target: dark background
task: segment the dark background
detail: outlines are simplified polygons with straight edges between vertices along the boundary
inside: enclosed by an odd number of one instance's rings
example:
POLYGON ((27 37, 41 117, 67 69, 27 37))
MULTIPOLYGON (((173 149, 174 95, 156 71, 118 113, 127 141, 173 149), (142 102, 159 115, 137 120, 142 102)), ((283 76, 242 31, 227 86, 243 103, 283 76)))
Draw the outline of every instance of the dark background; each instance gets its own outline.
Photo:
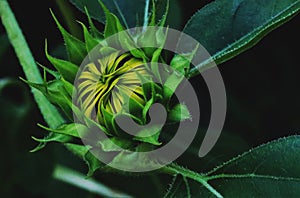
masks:
MULTIPOLYGON (((189 155, 181 157, 178 162, 200 171, 210 167, 221 161, 230 159, 234 155, 239 154, 250 148, 280 137, 297 134, 300 128, 299 115, 300 110, 299 75, 300 67, 299 62, 300 30, 299 25, 300 15, 271 33, 254 47, 235 58, 219 66, 226 87, 228 103, 227 117, 223 133, 218 144, 207 159, 198 159, 196 155, 192 160, 189 155)), ((86 165, 58 144, 51 144, 45 149, 37 153, 28 153, 36 144, 30 136, 43 137, 46 133, 37 127, 36 123, 44 123, 27 86, 20 84, 3 89, 0 93, 0 113, 1 127, 0 150, 2 157, 0 168, 0 197, 16 197, 20 195, 34 197, 96 197, 96 196, 55 180, 51 176, 55 164, 62 164, 84 173, 87 171, 86 165), (29 101, 25 99, 29 95, 29 101)), ((50 65, 44 56, 44 42, 47 37, 51 53, 63 56, 62 38, 49 12, 50 7, 64 25, 64 21, 54 0, 32 1, 24 1, 11 0, 9 2, 28 42, 36 61, 46 65, 50 65)), ((158 196, 165 191, 166 183, 158 183, 156 179, 150 176, 138 177, 128 177, 103 173, 97 173, 96 179, 112 187, 137 196, 149 191, 148 196, 158 196), (147 185, 147 189, 136 190, 136 184, 147 185)), ((12 49, 5 37, 1 38, 0 48, 4 51, 0 57, 0 79, 10 77, 19 81, 18 76, 25 77, 12 49)), ((205 84, 200 77, 196 77, 191 80, 198 92, 201 104, 201 115, 205 123, 209 115, 209 106, 208 95, 205 84)), ((182 0, 178 2, 181 8, 182 24, 186 22, 194 12, 210 1, 197 2, 192 0, 182 0)), ((78 20, 87 21, 82 13, 71 5, 69 6, 78 20)), ((160 181, 169 181, 169 177, 159 176, 160 181)), ((4 28, 0 26, 0 35, 4 35, 4 28)))

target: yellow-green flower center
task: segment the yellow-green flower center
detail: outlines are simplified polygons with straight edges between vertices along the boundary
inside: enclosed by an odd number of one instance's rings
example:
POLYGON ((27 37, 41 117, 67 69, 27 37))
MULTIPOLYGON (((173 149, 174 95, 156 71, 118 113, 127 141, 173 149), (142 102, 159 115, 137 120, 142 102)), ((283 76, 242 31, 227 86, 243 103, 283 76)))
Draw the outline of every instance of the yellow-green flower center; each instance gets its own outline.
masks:
POLYGON ((145 75, 147 72, 143 63, 142 60, 135 58, 129 53, 120 54, 119 52, 114 52, 108 56, 97 60, 94 62, 87 64, 83 69, 78 78, 79 82, 78 89, 79 96, 78 101, 86 116, 92 119, 97 120, 103 125, 103 113, 101 112, 101 108, 105 108, 105 110, 113 114, 118 113, 123 111, 123 106, 126 101, 126 97, 133 99, 140 104, 144 104, 143 91, 141 85, 140 75, 145 75))

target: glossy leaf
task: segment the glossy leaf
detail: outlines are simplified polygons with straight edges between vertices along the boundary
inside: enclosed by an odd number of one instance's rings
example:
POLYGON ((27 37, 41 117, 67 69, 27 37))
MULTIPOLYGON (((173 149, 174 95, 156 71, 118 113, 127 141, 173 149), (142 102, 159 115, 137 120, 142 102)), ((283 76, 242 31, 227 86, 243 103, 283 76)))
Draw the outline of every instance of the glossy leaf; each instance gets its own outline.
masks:
MULTIPOLYGON (((183 31, 188 34, 200 42, 208 51, 216 62, 218 64, 230 59, 253 46, 271 31, 286 22, 298 13, 300 9, 300 0, 220 0, 216 0, 198 11, 188 22, 183 31)), ((208 68, 210 60, 208 62, 202 63, 190 71, 191 76, 196 75, 200 68, 200 72, 208 68)), ((179 44, 187 47, 191 44, 182 40, 181 40, 179 44)))
POLYGON ((227 162, 211 171, 206 174, 198 175, 184 169, 184 171, 179 171, 183 176, 175 179, 171 187, 165 197, 174 197, 173 194, 177 197, 197 197, 201 196, 208 197, 263 197, 298 197, 300 193, 300 168, 299 164, 300 156, 300 136, 296 135, 270 142, 249 151, 227 162))

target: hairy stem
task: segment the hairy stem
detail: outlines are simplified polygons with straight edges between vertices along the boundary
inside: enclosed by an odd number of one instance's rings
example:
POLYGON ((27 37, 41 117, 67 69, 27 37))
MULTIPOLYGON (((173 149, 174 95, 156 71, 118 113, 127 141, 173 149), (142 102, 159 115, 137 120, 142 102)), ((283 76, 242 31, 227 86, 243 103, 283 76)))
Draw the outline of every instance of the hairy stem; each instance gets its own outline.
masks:
POLYGON ((212 194, 219 198, 220 198, 224 197, 215 189, 208 183, 208 181, 210 178, 205 175, 203 175, 193 171, 180 166, 173 163, 173 164, 170 165, 163 168, 162 171, 163 172, 168 174, 173 175, 181 174, 183 177, 188 178, 194 180, 198 182, 208 189, 212 194))
MULTIPOLYGON (((0 0, 0 16, 3 24, 6 30, 7 34, 22 67, 26 77, 28 80, 37 83, 43 83, 43 80, 26 41, 23 34, 9 5, 7 0, 0 0)), ((31 88, 34 98, 37 103, 40 110, 45 120, 52 129, 58 126, 63 123, 63 119, 56 109, 46 98, 42 93, 35 89, 31 88)))

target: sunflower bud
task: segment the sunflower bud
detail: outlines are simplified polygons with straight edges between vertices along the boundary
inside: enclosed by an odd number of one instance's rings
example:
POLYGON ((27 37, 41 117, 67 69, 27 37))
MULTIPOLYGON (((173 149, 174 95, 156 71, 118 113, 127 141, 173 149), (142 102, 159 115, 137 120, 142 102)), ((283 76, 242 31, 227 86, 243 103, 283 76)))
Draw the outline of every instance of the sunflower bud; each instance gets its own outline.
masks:
MULTIPOLYGON (((68 33, 59 23, 53 14, 54 19, 65 41, 69 60, 63 60, 52 57, 48 52, 46 47, 46 55, 57 71, 52 71, 44 67, 45 71, 53 75, 55 80, 47 81, 46 76, 43 84, 28 83, 41 91, 55 105, 66 115, 67 123, 56 129, 43 128, 53 133, 45 139, 35 139, 41 143, 56 141, 64 143, 71 151, 80 155, 88 162, 91 173, 100 166, 98 160, 90 154, 89 149, 94 149, 104 152, 115 152, 120 150, 112 145, 110 141, 125 149, 141 151, 161 145, 160 137, 163 128, 154 127, 136 132, 140 134, 151 131, 151 136, 136 136, 128 135, 117 123, 117 117, 128 117, 140 126, 146 125, 149 121, 149 110, 153 103, 159 103, 164 106, 167 112, 167 121, 174 123, 191 118, 186 106, 180 103, 176 104, 171 101, 174 92, 184 76, 178 75, 176 71, 170 73, 167 69, 160 67, 158 63, 165 63, 162 50, 166 40, 167 30, 164 26, 166 15, 160 21, 156 29, 140 29, 132 34, 125 31, 118 18, 113 14, 102 4, 103 9, 107 18, 105 29, 103 34, 98 31, 87 13, 91 29, 86 28, 82 23, 84 38, 83 42, 68 33), (86 134, 90 127, 98 127, 109 137, 105 139, 97 138, 93 140, 97 145, 93 144, 88 146, 69 143, 75 138, 83 138, 82 134, 86 134), (140 46, 158 46, 157 48, 151 47, 137 47, 140 46), (80 119, 80 123, 73 123, 80 119), (75 118, 71 117, 72 111, 75 118)), ((189 65, 182 56, 176 56, 171 64, 177 67, 188 69, 189 65)), ((155 26, 155 10, 148 25, 155 26)), ((120 155, 114 156, 118 160, 122 159, 120 155)))
POLYGON ((147 75, 147 71, 142 60, 140 60, 134 57, 129 53, 119 54, 121 53, 117 51, 101 59, 96 60, 97 63, 92 62, 86 65, 78 76, 78 103, 86 116, 96 121, 105 126, 105 117, 103 114, 103 110, 110 114, 125 113, 129 113, 123 107, 126 100, 125 98, 132 98, 139 106, 143 106, 145 104, 144 93, 141 85, 142 83, 140 77, 142 75, 147 75), (94 108, 95 110, 96 108, 95 115, 92 114, 94 108))

